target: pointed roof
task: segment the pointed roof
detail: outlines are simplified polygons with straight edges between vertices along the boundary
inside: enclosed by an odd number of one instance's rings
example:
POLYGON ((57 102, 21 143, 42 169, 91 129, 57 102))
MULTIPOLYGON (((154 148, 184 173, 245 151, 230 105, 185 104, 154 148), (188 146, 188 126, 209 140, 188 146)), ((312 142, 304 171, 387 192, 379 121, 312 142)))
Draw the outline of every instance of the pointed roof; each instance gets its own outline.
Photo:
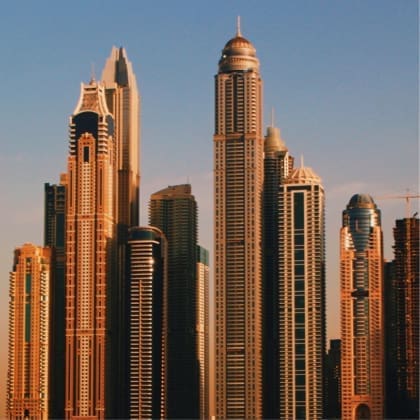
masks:
POLYGON ((302 156, 301 166, 293 169, 287 180, 287 183, 292 184, 294 183, 299 184, 321 184, 321 178, 314 172, 312 168, 304 166, 303 162, 303 158, 302 156))

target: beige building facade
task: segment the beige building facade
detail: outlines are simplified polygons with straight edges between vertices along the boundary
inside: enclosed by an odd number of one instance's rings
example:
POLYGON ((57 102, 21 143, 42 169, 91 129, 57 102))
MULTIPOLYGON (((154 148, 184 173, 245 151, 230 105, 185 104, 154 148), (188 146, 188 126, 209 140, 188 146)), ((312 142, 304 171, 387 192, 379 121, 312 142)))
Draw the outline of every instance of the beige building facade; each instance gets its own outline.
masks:
POLYGON ((219 69, 215 79, 214 185, 215 209, 215 376, 215 401, 217 418, 262 418, 262 225, 262 205, 264 141, 262 131, 262 81, 259 70, 259 63, 254 46, 242 36, 238 24, 237 33, 224 47, 219 63, 219 69))

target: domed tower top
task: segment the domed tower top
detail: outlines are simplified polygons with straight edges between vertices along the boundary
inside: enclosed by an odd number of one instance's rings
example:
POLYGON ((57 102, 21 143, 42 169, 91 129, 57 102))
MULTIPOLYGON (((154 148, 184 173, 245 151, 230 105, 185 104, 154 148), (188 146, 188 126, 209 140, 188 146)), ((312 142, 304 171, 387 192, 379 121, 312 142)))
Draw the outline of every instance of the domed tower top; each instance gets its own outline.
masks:
POLYGON ((373 199, 370 195, 366 194, 356 194, 351 197, 351 198, 347 207, 348 209, 355 208, 369 208, 373 209, 377 207, 373 199))
POLYGON ((252 43, 242 36, 240 28, 240 19, 238 16, 236 36, 229 40, 222 51, 222 55, 219 61, 219 73, 222 73, 236 71, 248 71, 250 70, 259 71, 259 61, 256 55, 256 50, 252 43))

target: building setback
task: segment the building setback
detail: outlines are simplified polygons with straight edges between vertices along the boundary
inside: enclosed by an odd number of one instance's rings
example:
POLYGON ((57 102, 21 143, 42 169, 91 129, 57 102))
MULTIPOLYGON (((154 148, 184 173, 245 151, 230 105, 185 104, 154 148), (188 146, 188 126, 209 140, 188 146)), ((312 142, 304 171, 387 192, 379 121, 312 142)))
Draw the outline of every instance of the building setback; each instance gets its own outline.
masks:
POLYGON ((67 180, 66 239, 66 361, 65 414, 66 418, 87 417, 98 419, 111 416, 113 408, 110 396, 116 385, 109 381, 112 370, 112 348, 108 339, 113 333, 110 315, 112 306, 111 279, 115 273, 114 263, 115 259, 114 168, 114 143, 113 139, 114 121, 107 107, 103 85, 93 80, 87 85, 82 84, 80 99, 70 120, 70 137, 67 180))
POLYGON ((166 418, 166 350, 167 321, 166 314, 167 268, 167 242, 165 237, 159 229, 152 227, 136 227, 130 229, 128 240, 127 311, 127 322, 124 330, 128 340, 128 375, 129 379, 128 398, 128 417, 133 419, 140 418, 166 418))
POLYGON ((341 293, 341 387, 342 408, 341 413, 344 419, 371 418, 376 419, 384 418, 384 358, 383 281, 383 245, 380 212, 370 195, 357 194, 352 197, 343 213, 343 220, 340 235, 340 271, 341 293))
POLYGON ((167 301, 167 358, 165 363, 166 369, 166 412, 167 418, 199 418, 199 358, 197 352, 198 347, 197 318, 197 205, 189 184, 170 186, 151 195, 149 207, 149 223, 162 231, 168 240, 168 258, 167 262, 168 276, 167 301))
POLYGON ((325 305, 325 209, 324 192, 319 176, 310 168, 304 166, 293 170, 290 175, 280 187, 278 216, 279 224, 279 268, 278 297, 279 389, 280 418, 295 419, 308 418, 320 420, 323 416, 323 373, 326 338, 325 305))
POLYGON ((7 416, 11 419, 33 418, 45 420, 49 419, 49 354, 50 302, 51 250, 27 243, 20 247, 15 249, 14 256, 13 268, 10 274, 9 309, 9 337, 8 360, 7 402, 7 416))
POLYGON ((215 209, 214 230, 215 281, 215 391, 216 417, 221 419, 232 418, 262 418, 262 217, 263 169, 264 142, 262 132, 262 81, 259 70, 259 63, 254 45, 242 36, 239 25, 236 34, 223 48, 215 81, 214 181, 214 201, 215 209))

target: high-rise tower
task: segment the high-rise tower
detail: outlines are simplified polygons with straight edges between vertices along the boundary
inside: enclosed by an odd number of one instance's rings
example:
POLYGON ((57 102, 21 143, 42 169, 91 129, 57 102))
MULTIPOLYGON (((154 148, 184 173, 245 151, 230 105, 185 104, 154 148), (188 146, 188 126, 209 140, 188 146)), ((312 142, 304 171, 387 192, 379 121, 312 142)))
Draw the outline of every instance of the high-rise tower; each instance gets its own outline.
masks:
POLYGON ((140 102, 136 79, 131 62, 127 59, 126 49, 113 47, 110 56, 106 62, 102 75, 102 80, 105 87, 105 94, 109 112, 113 115, 115 123, 114 142, 115 146, 114 195, 115 221, 117 225, 116 240, 116 258, 117 276, 112 285, 112 297, 112 352, 117 368, 112 372, 112 382, 119 384, 118 389, 114 390, 113 395, 114 416, 128 417, 126 401, 128 381, 125 370, 127 353, 124 326, 127 305, 124 299, 124 290, 126 290, 126 245, 128 234, 128 228, 139 225, 139 185, 140 181, 139 162, 139 122, 140 102))
POLYGON ((394 230, 394 250, 395 258, 394 263, 395 271, 394 286, 396 313, 395 312, 396 354, 397 395, 388 396, 398 403, 398 413, 401 417, 418 418, 419 414, 419 286, 419 218, 412 217, 396 220, 394 230))
POLYGON ((68 160, 66 218, 66 371, 65 412, 66 418, 85 417, 100 419, 110 415, 108 408, 110 401, 107 397, 107 390, 113 385, 109 381, 109 374, 112 370, 109 338, 113 331, 110 319, 111 279, 114 273, 115 214, 114 209, 114 143, 113 139, 114 121, 108 109, 103 85, 93 80, 87 85, 82 84, 80 99, 70 120, 70 139, 68 160))
POLYGON ((237 33, 223 48, 215 81, 214 183, 215 205, 215 339, 216 343, 215 354, 216 418, 262 418, 262 207, 264 142, 262 132, 262 81, 259 70, 259 63, 254 45, 242 36, 238 24, 237 33))
POLYGON ((49 338, 50 306, 50 268, 51 250, 30 244, 25 244, 15 250, 13 268, 10 274, 9 326, 8 373, 7 396, 7 417, 13 419, 34 418, 44 420, 50 418, 48 409, 49 399, 49 338))
POLYGON ((310 167, 304 167, 303 162, 301 167, 295 168, 280 187, 278 215, 279 239, 278 256, 279 261, 278 300, 279 390, 280 419, 297 419, 306 418, 321 419, 323 415, 323 369, 326 335, 325 306, 325 236, 324 191, 319 177, 310 167))
POLYGON ((150 225, 157 227, 165 234, 168 242, 168 256, 167 320, 166 396, 166 418, 199 418, 199 364, 197 350, 197 278, 196 274, 197 256, 197 205, 189 184, 169 186, 169 187, 152 194, 150 201, 149 218, 150 225))
POLYGON ((280 375, 279 368, 278 315, 279 306, 278 302, 279 296, 279 255, 278 251, 280 238, 279 231, 279 193, 280 187, 293 169, 293 158, 289 155, 288 150, 280 136, 280 130, 272 125, 268 127, 264 145, 264 179, 263 212, 263 297, 264 304, 263 321, 263 412, 264 418, 279 418, 279 379, 280 375))
POLYGON ((383 248, 380 211, 370 196, 365 194, 357 194, 352 197, 343 213, 343 222, 340 234, 340 271, 341 293, 341 384, 342 418, 347 419, 371 418, 376 419, 384 418, 384 337, 383 304, 383 248))
POLYGON ((154 227, 136 227, 130 229, 128 240, 128 262, 127 303, 128 307, 125 333, 128 338, 128 366, 129 378, 128 401, 128 417, 133 419, 160 418, 166 418, 166 365, 166 345, 167 323, 166 314, 167 268, 167 240, 161 231, 154 227))
POLYGON ((63 174, 59 185, 45 184, 44 245, 52 248, 51 262, 52 270, 52 280, 50 290, 51 329, 50 342, 50 380, 49 397, 50 407, 49 414, 51 418, 64 418, 65 350, 65 232, 66 179, 63 174))
POLYGON ((207 419, 210 417, 209 412, 209 377, 210 373, 209 356, 209 272, 209 254, 208 250, 198 245, 197 250, 197 303, 196 307, 197 317, 197 349, 199 365, 200 406, 200 419, 207 419))

